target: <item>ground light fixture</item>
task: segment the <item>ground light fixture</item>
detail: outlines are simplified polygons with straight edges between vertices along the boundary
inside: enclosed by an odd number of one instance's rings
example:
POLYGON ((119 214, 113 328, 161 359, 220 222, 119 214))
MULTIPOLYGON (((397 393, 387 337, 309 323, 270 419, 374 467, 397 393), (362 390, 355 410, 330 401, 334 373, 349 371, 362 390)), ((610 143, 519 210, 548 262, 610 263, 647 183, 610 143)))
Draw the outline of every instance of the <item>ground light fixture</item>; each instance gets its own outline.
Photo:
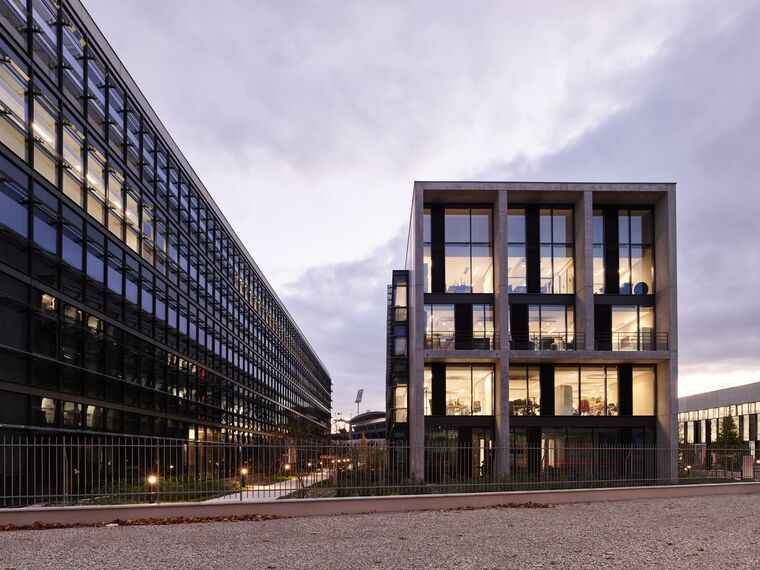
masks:
POLYGON ((146 476, 146 482, 149 488, 151 502, 153 502, 153 496, 155 492, 156 498, 156 502, 158 502, 158 489, 159 475, 151 473, 146 476))
POLYGON ((242 503, 243 499, 243 492, 245 485, 245 478, 248 474, 248 470, 245 466, 240 468, 240 500, 242 503))

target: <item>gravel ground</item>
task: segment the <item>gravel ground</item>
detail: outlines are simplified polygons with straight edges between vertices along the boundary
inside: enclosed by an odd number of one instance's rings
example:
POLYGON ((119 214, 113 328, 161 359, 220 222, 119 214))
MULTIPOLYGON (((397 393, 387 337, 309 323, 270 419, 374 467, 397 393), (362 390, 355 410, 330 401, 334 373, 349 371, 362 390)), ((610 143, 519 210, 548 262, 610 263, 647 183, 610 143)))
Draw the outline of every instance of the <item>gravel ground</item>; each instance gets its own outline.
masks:
POLYGON ((760 568, 760 547, 756 541, 760 527, 760 495, 727 496, 565 505, 549 509, 490 509, 317 517, 248 522, 17 531, 0 533, 0 568, 264 568, 268 569, 319 568, 532 568, 536 567, 577 568, 611 567, 624 568, 760 568))

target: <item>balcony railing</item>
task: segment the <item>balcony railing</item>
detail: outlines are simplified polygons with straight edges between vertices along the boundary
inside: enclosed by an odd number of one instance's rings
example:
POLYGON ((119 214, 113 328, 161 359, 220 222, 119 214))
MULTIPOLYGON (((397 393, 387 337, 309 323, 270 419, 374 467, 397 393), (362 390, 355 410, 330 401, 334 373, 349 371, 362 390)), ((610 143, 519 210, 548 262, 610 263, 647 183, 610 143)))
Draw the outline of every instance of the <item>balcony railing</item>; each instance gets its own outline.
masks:
POLYGON ((475 335, 456 334, 452 332, 444 332, 440 333, 426 333, 425 338, 425 348, 435 350, 496 350, 498 346, 498 335, 494 333, 475 335))
POLYGON ((558 351, 570 351, 584 348, 584 334, 580 332, 552 333, 553 334, 512 332, 510 336, 510 349, 515 350, 558 351))
POLYGON ((595 336, 595 350, 601 350, 624 351, 636 351, 669 350, 668 332, 641 331, 639 332, 615 332, 611 333, 603 332, 597 332, 595 336))

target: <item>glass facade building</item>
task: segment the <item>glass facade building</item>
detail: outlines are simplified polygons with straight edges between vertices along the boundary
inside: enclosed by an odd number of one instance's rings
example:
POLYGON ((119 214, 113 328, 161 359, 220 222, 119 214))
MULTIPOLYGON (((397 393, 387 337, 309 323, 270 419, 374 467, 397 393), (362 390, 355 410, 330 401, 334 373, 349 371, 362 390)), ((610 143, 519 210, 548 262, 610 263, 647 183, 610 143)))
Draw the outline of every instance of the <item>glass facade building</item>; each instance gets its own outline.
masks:
POLYGON ((683 446, 706 446, 718 443, 721 429, 725 418, 731 417, 737 430, 741 447, 752 455, 756 455, 760 449, 760 381, 749 384, 707 392, 679 398, 679 412, 678 416, 679 444, 683 446))
POLYGON ((0 424, 104 433, 152 435, 216 441, 249 441, 294 429, 312 434, 329 434, 331 383, 329 374, 127 72, 79 1, 0 0, 0 424))
MULTIPOLYGON (((404 355, 389 350, 388 383, 388 439, 411 446, 410 466, 413 476, 424 475, 422 449, 453 445, 475 449, 497 449, 496 470, 504 472, 510 465, 531 464, 518 455, 525 449, 555 450, 581 446, 675 447, 677 350, 675 247, 675 184, 641 184, 416 182, 415 186, 405 271, 395 271, 389 293, 389 338, 404 333, 404 355), (396 319, 399 300, 404 302, 403 322, 396 319)), ((675 456, 669 456, 662 468, 671 469, 675 456)), ((473 472, 492 467, 475 463, 473 472)))

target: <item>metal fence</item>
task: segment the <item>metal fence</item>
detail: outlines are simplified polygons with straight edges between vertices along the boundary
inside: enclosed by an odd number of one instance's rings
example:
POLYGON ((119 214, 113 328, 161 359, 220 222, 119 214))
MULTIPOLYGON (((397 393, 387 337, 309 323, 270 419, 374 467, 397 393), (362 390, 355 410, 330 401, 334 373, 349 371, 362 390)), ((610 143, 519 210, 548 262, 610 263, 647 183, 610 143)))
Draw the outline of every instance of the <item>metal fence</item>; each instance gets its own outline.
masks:
POLYGON ((0 437, 0 507, 112 504, 190 501, 262 501, 295 498, 334 497, 579 488, 748 480, 760 480, 757 459, 745 449, 717 449, 699 445, 672 449, 624 446, 614 447, 564 447, 552 445, 498 449, 481 445, 428 445, 424 449, 359 441, 292 442, 271 440, 257 445, 155 438, 149 437, 21 434, 0 437), (410 455, 419 459, 416 478, 410 474, 410 455), (671 472, 675 460, 678 472, 671 472))

